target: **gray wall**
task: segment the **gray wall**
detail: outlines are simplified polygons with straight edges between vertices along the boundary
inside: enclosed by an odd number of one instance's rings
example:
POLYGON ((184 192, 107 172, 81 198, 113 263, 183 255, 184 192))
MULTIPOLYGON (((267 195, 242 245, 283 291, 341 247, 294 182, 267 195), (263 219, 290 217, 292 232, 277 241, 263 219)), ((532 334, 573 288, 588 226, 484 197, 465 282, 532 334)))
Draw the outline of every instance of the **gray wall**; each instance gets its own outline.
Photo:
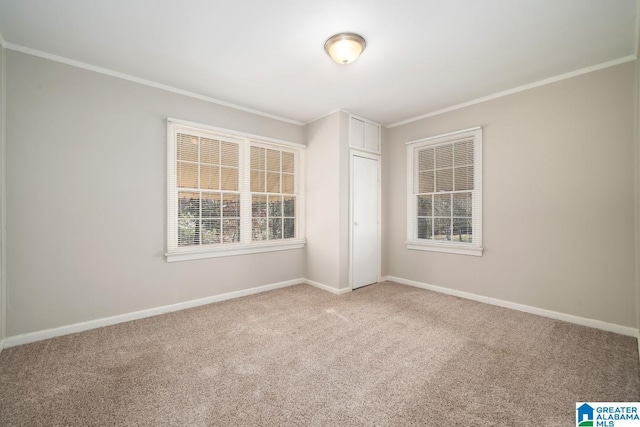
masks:
POLYGON ((349 288, 349 179, 348 112, 337 111, 304 126, 307 143, 305 184, 307 185, 305 194, 307 211, 306 232, 308 241, 306 251, 306 278, 336 289, 349 288))
POLYGON ((339 172, 337 174, 339 154, 340 112, 335 112, 305 126, 305 131, 307 144, 305 177, 306 229, 307 242, 305 264, 306 278, 319 283, 338 289, 339 285, 340 265, 340 246, 337 232, 340 222, 340 212, 337 206, 341 186, 339 172))
POLYGON ((5 181, 6 161, 5 141, 6 131, 6 117, 5 112, 6 102, 6 83, 5 74, 6 52, 4 47, 0 45, 0 343, 5 336, 5 313, 5 277, 6 272, 5 263, 6 259, 5 236, 6 232, 5 225, 5 212, 6 206, 5 199, 6 179, 5 181))
MULTIPOLYGON (((635 213, 636 239, 636 305, 637 327, 640 331, 640 61, 635 60, 635 77, 634 81, 635 85, 635 112, 634 116, 635 122, 635 172, 635 181, 636 185, 635 189, 636 209, 635 213)), ((639 354, 640 352, 640 334, 638 340, 639 354)))
POLYGON ((389 129, 383 161, 386 232, 384 274, 537 307, 632 327, 637 326, 636 316, 634 226, 634 63, 627 63, 480 104, 389 129), (484 127, 484 210, 484 257, 478 257, 408 250, 405 245, 406 233, 406 167, 405 142, 478 125, 484 127))
POLYGON ((11 51, 7 51, 7 221, 7 337, 15 335, 224 293, 304 277, 304 249, 172 263, 165 262, 166 228, 166 116, 274 138, 303 143, 305 130, 301 127, 11 51))
POLYGON ((339 198, 339 256, 340 262, 338 287, 341 289, 349 288, 350 284, 349 275, 349 225, 350 181, 349 132, 349 122, 350 118, 348 112, 340 111, 340 132, 338 141, 339 147, 339 169, 333 172, 339 174, 340 185, 339 198))

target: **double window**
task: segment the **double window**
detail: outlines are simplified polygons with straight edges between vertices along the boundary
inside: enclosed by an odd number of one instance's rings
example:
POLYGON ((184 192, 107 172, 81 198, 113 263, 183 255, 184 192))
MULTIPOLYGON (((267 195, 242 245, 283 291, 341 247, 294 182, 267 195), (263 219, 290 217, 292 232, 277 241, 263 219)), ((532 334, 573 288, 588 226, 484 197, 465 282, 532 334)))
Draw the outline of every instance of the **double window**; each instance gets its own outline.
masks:
POLYGON ((172 261, 296 248, 304 246, 302 215, 301 170, 303 147, 295 144, 264 139, 177 121, 168 120, 168 173, 167 260, 172 261))
POLYGON ((478 128, 461 131, 407 143, 408 195, 407 248, 412 249, 427 250, 475 255, 482 255, 482 223, 481 219, 482 207, 481 178, 482 130, 478 128))

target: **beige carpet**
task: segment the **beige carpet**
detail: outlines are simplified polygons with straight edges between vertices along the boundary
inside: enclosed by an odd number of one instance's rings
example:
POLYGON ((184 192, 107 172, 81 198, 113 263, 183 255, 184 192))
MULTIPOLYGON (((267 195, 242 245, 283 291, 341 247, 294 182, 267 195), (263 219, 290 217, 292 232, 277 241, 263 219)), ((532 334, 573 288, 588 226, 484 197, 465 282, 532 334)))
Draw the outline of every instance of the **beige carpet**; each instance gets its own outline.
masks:
POLYGON ((636 340, 631 338, 387 282, 365 288, 339 297, 306 285, 302 285, 13 348, 0 352, 0 426, 71 425, 75 426, 112 425, 160 426, 215 425, 293 425, 568 426, 575 425, 575 401, 640 401, 640 372, 636 340))

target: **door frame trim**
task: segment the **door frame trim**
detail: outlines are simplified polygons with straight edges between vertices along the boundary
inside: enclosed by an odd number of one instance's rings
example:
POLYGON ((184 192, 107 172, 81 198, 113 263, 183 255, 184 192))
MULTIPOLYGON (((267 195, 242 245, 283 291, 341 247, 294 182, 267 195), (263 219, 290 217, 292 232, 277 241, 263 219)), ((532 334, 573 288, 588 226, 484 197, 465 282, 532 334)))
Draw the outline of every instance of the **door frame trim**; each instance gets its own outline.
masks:
POLYGON ((353 199, 354 181, 353 177, 354 169, 354 157, 360 157, 377 161, 377 177, 378 225, 377 254, 378 262, 377 281, 379 282, 381 278, 381 263, 382 219, 381 215, 382 211, 381 195, 382 197, 381 184, 381 155, 359 150, 350 149, 349 156, 350 159, 349 164, 349 287, 353 291, 353 236, 353 199))

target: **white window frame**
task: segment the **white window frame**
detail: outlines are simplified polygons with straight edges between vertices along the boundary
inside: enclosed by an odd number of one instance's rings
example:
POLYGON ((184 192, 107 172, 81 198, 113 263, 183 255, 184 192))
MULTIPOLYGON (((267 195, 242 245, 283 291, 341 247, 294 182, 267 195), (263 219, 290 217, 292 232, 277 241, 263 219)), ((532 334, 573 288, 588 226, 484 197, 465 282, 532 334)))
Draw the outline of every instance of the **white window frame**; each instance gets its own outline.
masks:
POLYGON ((303 248, 306 244, 305 234, 304 167, 306 146, 299 144, 225 129, 172 118, 167 118, 167 216, 166 261, 170 262, 269 252, 303 248), (212 133, 239 141, 239 188, 241 208, 240 219, 240 241, 235 243, 199 246, 178 247, 177 242, 178 236, 177 229, 178 217, 171 212, 177 212, 178 196, 176 169, 177 164, 176 153, 176 136, 178 129, 186 129, 198 132, 212 133), (252 144, 293 152, 295 156, 295 165, 294 194, 296 198, 296 238, 256 242, 252 241, 251 195, 250 186, 250 148, 252 144))
POLYGON ((482 239, 482 127, 475 127, 413 141, 406 142, 407 156, 407 234, 406 247, 411 250, 419 250, 477 256, 482 256, 483 252, 482 239), (417 151, 425 147, 455 143, 460 140, 468 140, 471 136, 474 140, 474 188, 472 192, 473 201, 472 220, 474 225, 473 232, 474 243, 421 239, 417 239, 417 208, 416 197, 418 193, 416 189, 417 185, 417 151))

